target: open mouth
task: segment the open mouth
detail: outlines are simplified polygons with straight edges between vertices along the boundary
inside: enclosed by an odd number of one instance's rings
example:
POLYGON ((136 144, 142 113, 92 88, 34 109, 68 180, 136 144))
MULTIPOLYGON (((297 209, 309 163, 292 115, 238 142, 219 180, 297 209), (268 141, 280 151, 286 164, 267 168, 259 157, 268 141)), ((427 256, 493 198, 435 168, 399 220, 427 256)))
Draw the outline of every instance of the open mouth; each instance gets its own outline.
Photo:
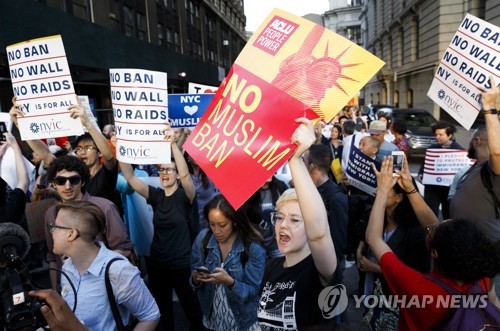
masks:
POLYGON ((285 244, 289 242, 291 237, 286 234, 281 232, 279 234, 279 242, 285 244))

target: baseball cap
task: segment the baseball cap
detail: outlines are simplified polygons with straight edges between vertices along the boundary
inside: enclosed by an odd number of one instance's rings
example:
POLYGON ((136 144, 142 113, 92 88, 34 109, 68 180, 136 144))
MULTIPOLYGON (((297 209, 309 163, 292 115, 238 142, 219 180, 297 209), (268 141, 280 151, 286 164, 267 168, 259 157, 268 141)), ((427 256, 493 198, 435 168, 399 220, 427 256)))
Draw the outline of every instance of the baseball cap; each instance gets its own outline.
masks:
POLYGON ((371 134, 380 134, 386 131, 386 123, 382 121, 378 120, 375 120, 370 123, 368 132, 371 134))

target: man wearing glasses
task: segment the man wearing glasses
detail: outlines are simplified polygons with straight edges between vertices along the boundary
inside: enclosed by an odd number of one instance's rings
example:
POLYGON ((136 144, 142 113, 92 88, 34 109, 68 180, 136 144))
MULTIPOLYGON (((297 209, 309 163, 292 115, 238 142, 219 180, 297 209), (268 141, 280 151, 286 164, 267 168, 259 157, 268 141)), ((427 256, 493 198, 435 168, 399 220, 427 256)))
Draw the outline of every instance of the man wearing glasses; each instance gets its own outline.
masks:
MULTIPOLYGON (((89 169, 83 162, 74 156, 66 155, 54 160, 48 168, 47 175, 49 179, 59 195, 62 202, 83 200, 91 202, 98 206, 103 212, 105 216, 105 224, 104 231, 98 235, 97 239, 104 242, 108 248, 117 252, 125 256, 129 256, 133 250, 133 245, 128 236, 123 222, 115 205, 107 199, 99 197, 93 196, 85 191, 86 185, 90 177, 89 169)), ((56 206, 52 206, 47 211, 45 215, 46 231, 46 240, 48 248, 47 260, 52 268, 60 267, 60 259, 55 255, 54 248, 54 242, 48 227, 55 220, 56 214, 56 206)), ((51 270, 51 281, 53 289, 57 289, 57 274, 51 270)))
MULTIPOLYGON (((137 317, 138 321, 135 330, 153 331, 158 323, 160 316, 157 304, 141 278, 139 270, 118 254, 109 250, 102 242, 95 240, 105 224, 105 217, 100 208, 91 202, 85 201, 70 200, 61 203, 55 207, 56 218, 48 227, 54 241, 54 253, 68 257, 63 266, 63 271, 67 274, 69 279, 63 278, 61 295, 71 308, 79 297, 74 314, 90 330, 115 330, 116 324, 106 293, 105 278, 105 273, 108 272, 113 294, 120 310, 122 321, 126 326, 130 315, 137 317), (106 272, 106 267, 113 258, 120 258, 106 272), (73 292, 68 280, 73 283, 76 288, 77 293, 73 292)), ((75 183, 78 179, 66 179, 75 183)), ((67 178, 78 178, 77 174, 67 178)), ((59 175, 58 180, 63 181, 59 175)))
MULTIPOLYGON (((95 123, 89 118, 80 102, 76 105, 73 105, 67 108, 72 118, 80 118, 82 124, 88 132, 77 138, 75 152, 78 157, 88 166, 90 173, 90 177, 86 183, 86 191, 92 195, 105 198, 113 202, 119 210, 120 215, 123 215, 123 206, 119 194, 116 190, 116 185, 118 173, 118 166, 115 154, 111 148, 107 140, 95 123), (101 156, 103 160, 103 165, 100 164, 101 156)), ((41 140, 28 140, 27 142, 32 150, 37 153, 46 165, 50 165, 53 161, 55 157, 41 140)), ((24 116, 21 106, 15 102, 17 98, 13 97, 13 105, 9 113, 12 121, 17 125, 17 118, 24 116)))

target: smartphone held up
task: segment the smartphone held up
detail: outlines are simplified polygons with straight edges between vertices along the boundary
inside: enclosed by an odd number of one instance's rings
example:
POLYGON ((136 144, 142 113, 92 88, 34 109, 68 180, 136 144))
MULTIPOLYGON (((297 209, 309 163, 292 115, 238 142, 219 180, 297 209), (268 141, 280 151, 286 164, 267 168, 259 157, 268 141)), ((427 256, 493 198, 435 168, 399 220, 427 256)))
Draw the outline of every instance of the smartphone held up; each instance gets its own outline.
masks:
POLYGON ((393 162, 393 172, 402 171, 403 167, 404 152, 402 151, 394 151, 392 152, 393 162))

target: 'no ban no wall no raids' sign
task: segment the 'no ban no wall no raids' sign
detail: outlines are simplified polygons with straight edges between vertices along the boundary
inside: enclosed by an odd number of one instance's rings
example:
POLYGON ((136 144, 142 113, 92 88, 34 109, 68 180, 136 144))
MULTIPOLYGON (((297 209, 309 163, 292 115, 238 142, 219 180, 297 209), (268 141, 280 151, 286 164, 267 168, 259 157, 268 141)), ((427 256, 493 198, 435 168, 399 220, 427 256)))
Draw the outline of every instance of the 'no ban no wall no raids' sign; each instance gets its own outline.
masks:
POLYGON ((117 138, 117 157, 120 161, 133 164, 158 164, 171 162, 171 156, 170 143, 165 141, 163 131, 168 120, 168 106, 167 73, 136 69, 110 69, 111 95, 117 138))
POLYGON ((22 140, 62 137, 83 134, 83 129, 80 119, 72 119, 69 115, 68 107, 77 104, 77 98, 75 93, 63 44, 60 35, 31 40, 16 44, 7 47, 7 54, 14 95, 22 106, 25 117, 18 120, 19 128, 22 140))
POLYGON ((352 42, 318 25, 280 10, 274 10, 254 34, 236 60, 228 75, 222 83, 208 109, 184 146, 186 150, 209 176, 235 209, 240 206, 294 153, 295 145, 291 143, 291 136, 297 127, 296 118, 306 116, 311 119, 323 118, 328 122, 383 65, 382 61, 352 42))
POLYGON ((427 95, 463 126, 468 130, 474 122, 482 106, 481 101, 481 92, 477 87, 490 88, 489 76, 493 76, 496 83, 500 82, 500 28, 499 28, 472 15, 467 14, 443 56, 427 95))

